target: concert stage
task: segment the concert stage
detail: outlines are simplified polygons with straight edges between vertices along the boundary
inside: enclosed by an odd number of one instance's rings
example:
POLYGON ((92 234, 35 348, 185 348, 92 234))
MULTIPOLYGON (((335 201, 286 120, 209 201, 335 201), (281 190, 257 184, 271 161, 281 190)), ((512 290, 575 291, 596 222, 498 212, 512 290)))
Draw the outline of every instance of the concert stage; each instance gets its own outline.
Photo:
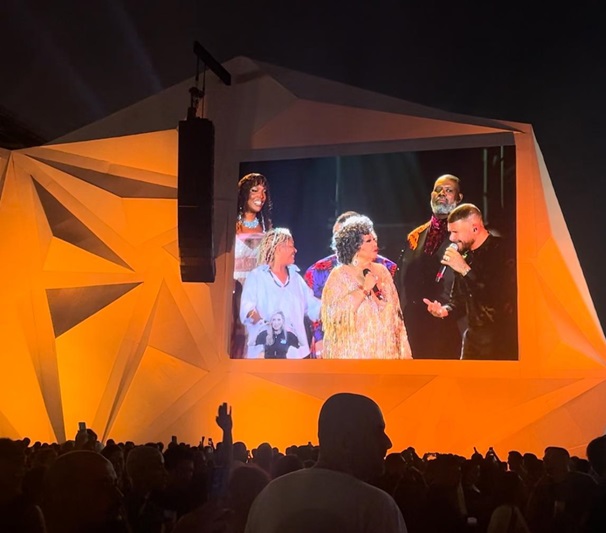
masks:
POLYGON ((224 65, 233 77, 229 88, 211 77, 207 82, 206 115, 215 125, 214 203, 215 283, 181 282, 177 230, 177 123, 184 118, 191 79, 48 145, 11 152, 0 151, 0 271, 4 284, 1 310, 3 371, 0 375, 0 436, 46 441, 72 439, 82 419, 104 439, 168 442, 171 435, 195 444, 204 436, 220 437, 214 419, 218 405, 226 400, 233 406, 234 438, 254 447, 265 440, 278 447, 317 441, 316 424, 320 404, 332 393, 344 391, 364 393, 380 403, 395 450, 412 445, 419 451, 470 453, 493 446, 502 459, 511 448, 541 454, 546 445, 560 445, 581 456, 588 440, 605 432, 606 415, 595 407, 606 404, 606 341, 531 125, 448 113, 244 58, 236 58, 224 65), (236 188, 242 164, 283 160, 515 146, 519 361, 407 361, 235 360, 229 358, 236 188))

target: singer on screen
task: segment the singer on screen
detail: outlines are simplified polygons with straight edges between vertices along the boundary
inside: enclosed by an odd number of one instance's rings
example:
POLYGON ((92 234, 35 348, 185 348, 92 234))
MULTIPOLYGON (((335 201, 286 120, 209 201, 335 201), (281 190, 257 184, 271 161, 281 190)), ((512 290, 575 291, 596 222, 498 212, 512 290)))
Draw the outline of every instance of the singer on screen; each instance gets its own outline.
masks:
POLYGON ((411 353, 406 331, 401 315, 399 302, 392 276, 385 266, 374 262, 378 254, 377 238, 371 220, 364 216, 354 216, 347 219, 333 237, 333 246, 340 264, 332 270, 324 288, 322 298, 321 318, 324 330, 324 345, 323 358, 332 359, 410 359, 411 353))
MULTIPOLYGON (((308 268, 305 273, 304 278, 306 282, 314 292, 314 296, 321 299, 324 287, 330 273, 339 263, 337 255, 334 253, 317 261, 308 268)), ((324 333, 323 332, 321 321, 317 321, 312 324, 313 329, 315 357, 321 358, 324 333)), ((333 238, 347 219, 361 214, 354 211, 346 211, 336 218, 332 231, 333 238)), ((397 265, 389 259, 378 254, 374 262, 383 264, 390 272, 393 276, 396 271, 397 265)))
POLYGON ((485 227, 481 211, 474 204, 461 204, 448 215, 448 229, 450 233, 450 241, 457 245, 447 247, 441 262, 456 274, 449 302, 444 304, 436 300, 424 299, 428 312, 435 317, 442 319, 463 314, 467 316, 468 326, 463 336, 462 359, 475 359, 494 360, 517 359, 517 326, 515 270, 512 248, 505 239, 492 234, 485 227))

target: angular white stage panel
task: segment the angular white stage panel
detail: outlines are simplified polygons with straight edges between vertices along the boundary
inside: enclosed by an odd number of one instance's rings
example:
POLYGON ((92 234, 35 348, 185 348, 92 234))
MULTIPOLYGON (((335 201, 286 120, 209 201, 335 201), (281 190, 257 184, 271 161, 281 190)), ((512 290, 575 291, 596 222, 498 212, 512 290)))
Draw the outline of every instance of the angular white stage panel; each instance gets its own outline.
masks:
POLYGON ((606 417, 594 408, 606 398, 606 342, 531 126, 448 113, 239 57, 226 64, 234 83, 228 88, 209 78, 205 108, 216 129, 214 240, 217 252, 217 276, 214 284, 185 284, 180 281, 177 236, 177 124, 185 110, 190 80, 45 146, 0 154, 0 274, 4 283, 0 322, 4 372, 0 374, 0 434, 15 438, 27 435, 36 441, 72 438, 79 420, 85 420, 104 438, 167 441, 173 434, 194 444, 203 435, 219 435, 213 419, 219 402, 233 404, 235 438, 254 446, 265 440, 279 447, 316 440, 316 417, 323 399, 337 391, 361 392, 374 398, 383 408, 395 450, 413 445, 420 451, 450 451, 464 454, 493 445, 501 455, 512 449, 541 453, 545 445, 558 444, 580 453, 591 438, 604 432, 606 417), (230 332, 236 187, 240 162, 295 158, 509 145, 516 145, 517 182, 519 361, 230 361, 227 351, 230 332))

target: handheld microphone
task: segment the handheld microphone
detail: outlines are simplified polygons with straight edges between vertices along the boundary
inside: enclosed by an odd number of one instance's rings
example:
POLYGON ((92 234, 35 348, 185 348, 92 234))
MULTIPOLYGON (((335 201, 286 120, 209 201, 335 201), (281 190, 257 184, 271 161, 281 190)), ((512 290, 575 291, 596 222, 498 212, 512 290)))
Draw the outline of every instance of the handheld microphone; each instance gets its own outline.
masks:
MULTIPOLYGON (((447 266, 448 265, 443 265, 436 275, 435 282, 437 283, 441 281, 445 273, 447 266)), ((456 250, 458 250, 458 245, 455 243, 451 243, 448 247, 448 248, 456 250)))
MULTIPOLYGON (((379 300, 383 300, 383 296, 382 293, 376 284, 372 287, 372 290, 379 300)), ((363 273, 364 277, 371 272, 370 269, 367 268, 363 270, 363 273)))

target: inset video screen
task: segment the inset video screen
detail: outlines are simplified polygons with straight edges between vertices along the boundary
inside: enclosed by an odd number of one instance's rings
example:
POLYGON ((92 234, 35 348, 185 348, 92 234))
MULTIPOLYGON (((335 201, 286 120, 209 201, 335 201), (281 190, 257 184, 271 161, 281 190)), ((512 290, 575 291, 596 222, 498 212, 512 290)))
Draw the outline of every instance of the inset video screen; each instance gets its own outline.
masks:
POLYGON ((517 312, 515 146, 490 147, 253 162, 242 162, 234 187, 238 187, 238 216, 236 226, 232 332, 229 355, 235 359, 389 359, 518 360, 517 312))

